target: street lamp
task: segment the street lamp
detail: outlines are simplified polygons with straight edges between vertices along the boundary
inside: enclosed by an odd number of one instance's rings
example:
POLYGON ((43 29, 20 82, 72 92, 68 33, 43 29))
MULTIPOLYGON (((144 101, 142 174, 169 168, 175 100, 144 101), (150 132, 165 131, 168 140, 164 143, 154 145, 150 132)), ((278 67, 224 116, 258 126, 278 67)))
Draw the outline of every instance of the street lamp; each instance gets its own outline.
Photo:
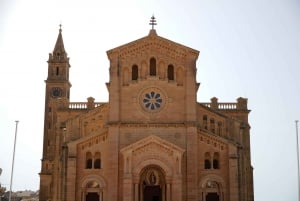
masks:
POLYGON ((11 172, 10 187, 9 197, 9 201, 11 201, 12 185, 13 176, 14 164, 15 154, 16 144, 17 134, 18 122, 20 121, 16 120, 15 123, 16 123, 15 132, 14 146, 13 153, 12 167, 11 172))

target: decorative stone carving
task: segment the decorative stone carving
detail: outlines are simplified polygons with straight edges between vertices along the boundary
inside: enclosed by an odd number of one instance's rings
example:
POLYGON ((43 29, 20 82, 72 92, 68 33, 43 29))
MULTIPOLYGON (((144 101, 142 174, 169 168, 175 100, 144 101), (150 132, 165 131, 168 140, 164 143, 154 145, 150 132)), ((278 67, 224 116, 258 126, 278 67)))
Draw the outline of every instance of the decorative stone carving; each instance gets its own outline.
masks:
POLYGON ((227 149, 227 144, 223 142, 215 137, 211 135, 206 135, 202 133, 199 133, 198 136, 199 136, 198 139, 201 143, 204 143, 214 147, 216 149, 218 149, 222 151, 227 149))
MULTIPOLYGON (((156 165, 163 166, 168 166, 172 171, 172 173, 176 173, 181 174, 181 165, 182 155, 185 150, 175 145, 156 136, 151 135, 133 144, 123 148, 121 151, 125 162, 124 165, 124 173, 128 174, 133 172, 133 167, 137 168, 139 166, 144 162, 148 160, 149 161, 155 161, 156 165)), ((139 167, 142 168, 144 167, 139 167)))

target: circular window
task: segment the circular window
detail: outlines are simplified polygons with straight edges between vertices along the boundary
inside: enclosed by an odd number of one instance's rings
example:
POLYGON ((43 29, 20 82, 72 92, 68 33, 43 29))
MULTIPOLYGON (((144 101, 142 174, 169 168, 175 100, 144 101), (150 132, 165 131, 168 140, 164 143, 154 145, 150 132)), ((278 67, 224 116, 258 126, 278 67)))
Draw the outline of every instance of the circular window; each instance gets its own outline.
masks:
POLYGON ((148 111, 149 112, 156 112, 161 110, 164 106, 166 102, 164 93, 159 89, 157 88, 147 88, 149 89, 142 90, 142 91, 140 94, 140 104, 144 110, 148 111))
POLYGON ((160 94, 161 93, 159 93, 152 91, 150 92, 145 94, 144 97, 143 101, 145 108, 150 109, 148 110, 152 110, 159 109, 161 106, 162 102, 162 98, 160 94))

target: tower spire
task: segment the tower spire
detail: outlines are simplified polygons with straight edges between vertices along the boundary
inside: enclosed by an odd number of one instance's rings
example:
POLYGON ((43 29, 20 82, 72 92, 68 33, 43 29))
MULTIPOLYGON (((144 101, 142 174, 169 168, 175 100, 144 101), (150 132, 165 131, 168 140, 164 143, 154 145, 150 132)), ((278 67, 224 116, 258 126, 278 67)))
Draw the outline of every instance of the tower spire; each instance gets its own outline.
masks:
POLYGON ((54 59, 55 58, 60 60, 65 58, 65 59, 67 58, 67 54, 65 50, 64 45, 62 34, 62 26, 60 23, 59 28, 59 32, 56 42, 53 52, 54 59))

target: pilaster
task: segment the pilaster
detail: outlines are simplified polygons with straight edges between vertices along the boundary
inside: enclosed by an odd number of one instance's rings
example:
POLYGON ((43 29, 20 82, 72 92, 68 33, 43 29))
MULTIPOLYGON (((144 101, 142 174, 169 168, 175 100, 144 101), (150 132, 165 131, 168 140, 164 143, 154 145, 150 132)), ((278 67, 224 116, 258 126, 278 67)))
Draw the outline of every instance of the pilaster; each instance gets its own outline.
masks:
POLYGON ((197 161, 198 157, 197 148, 197 131, 196 127, 189 126, 191 127, 187 127, 187 143, 186 147, 187 153, 187 185, 187 201, 196 201, 198 193, 197 188, 197 180, 198 176, 197 171, 197 161))

